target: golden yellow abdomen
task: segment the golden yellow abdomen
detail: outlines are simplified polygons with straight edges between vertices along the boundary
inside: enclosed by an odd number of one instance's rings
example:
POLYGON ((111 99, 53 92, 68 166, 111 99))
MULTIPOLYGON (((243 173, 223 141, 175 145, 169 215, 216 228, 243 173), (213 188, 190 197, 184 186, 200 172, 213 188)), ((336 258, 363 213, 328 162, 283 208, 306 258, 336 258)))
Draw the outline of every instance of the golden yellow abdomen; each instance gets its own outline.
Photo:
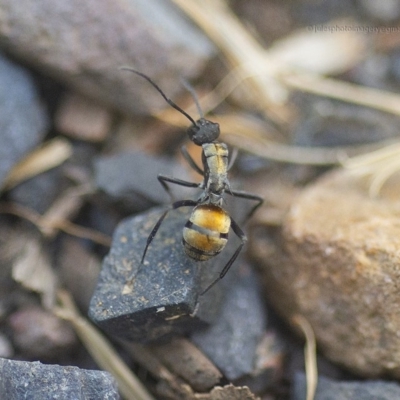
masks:
POLYGON ((187 255, 198 261, 204 261, 218 254, 224 248, 227 243, 231 220, 227 212, 220 207, 213 205, 198 205, 193 211, 190 218, 183 231, 183 242, 187 255))

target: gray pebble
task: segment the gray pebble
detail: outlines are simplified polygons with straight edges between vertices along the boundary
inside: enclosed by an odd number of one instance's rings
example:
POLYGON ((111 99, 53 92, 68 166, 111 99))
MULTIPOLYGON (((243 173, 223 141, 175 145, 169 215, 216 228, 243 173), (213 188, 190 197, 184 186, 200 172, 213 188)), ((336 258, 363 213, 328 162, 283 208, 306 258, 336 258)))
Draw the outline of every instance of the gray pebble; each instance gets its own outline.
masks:
POLYGON ((8 173, 13 166, 24 157, 24 155, 35 147, 40 143, 47 131, 48 125, 48 118, 41 104, 31 76, 22 68, 13 63, 0 54, 0 167, 0 187, 8 173))
MULTIPOLYGON (((318 379, 318 385, 315 397, 315 400, 392 400, 400 398, 400 385, 394 382, 376 381, 336 381, 320 376, 318 379)), ((295 377, 293 390, 291 398, 293 400, 304 400, 306 397, 306 376, 302 373, 297 373, 295 377)))
POLYGON ((29 362, 0 359, 0 398, 10 400, 32 399, 49 400, 57 399, 70 400, 115 400, 120 399, 114 379, 109 373, 103 371, 83 370, 76 367, 53 365, 45 365, 38 362, 29 362))
POLYGON ((257 347, 266 328, 266 310, 256 278, 248 269, 229 289, 219 316, 212 326, 202 331, 195 332, 192 336, 193 341, 216 365, 228 379, 235 380, 249 374, 254 371, 256 352, 257 347))

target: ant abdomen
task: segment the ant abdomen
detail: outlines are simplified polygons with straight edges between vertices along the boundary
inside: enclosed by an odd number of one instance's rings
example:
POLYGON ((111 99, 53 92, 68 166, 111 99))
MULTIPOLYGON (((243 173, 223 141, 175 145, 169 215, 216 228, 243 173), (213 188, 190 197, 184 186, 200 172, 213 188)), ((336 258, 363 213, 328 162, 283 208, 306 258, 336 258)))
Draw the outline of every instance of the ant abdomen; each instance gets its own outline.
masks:
POLYGON ((225 210, 218 206, 210 204, 202 204, 195 207, 183 230, 183 243, 186 254, 193 259, 197 261, 205 261, 219 254, 224 248, 228 240, 228 234, 231 223, 231 219, 229 215, 225 210))

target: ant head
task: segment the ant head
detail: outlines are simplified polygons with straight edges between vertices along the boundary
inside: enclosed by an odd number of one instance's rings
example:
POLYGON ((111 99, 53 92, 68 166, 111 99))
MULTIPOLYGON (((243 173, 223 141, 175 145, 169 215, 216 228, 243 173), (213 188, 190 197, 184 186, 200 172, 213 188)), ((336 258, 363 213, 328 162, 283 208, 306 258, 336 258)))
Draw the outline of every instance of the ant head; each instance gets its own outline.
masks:
POLYGON ((204 118, 200 118, 195 124, 193 124, 188 128, 187 133, 189 137, 195 144, 200 146, 206 143, 210 143, 218 139, 220 133, 220 129, 219 124, 210 121, 204 118))

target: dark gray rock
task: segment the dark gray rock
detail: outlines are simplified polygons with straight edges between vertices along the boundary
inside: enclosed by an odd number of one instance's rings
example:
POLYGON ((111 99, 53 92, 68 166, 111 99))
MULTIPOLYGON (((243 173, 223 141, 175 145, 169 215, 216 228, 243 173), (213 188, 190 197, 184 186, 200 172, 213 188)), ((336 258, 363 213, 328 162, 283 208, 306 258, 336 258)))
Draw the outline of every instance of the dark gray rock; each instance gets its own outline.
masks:
POLYGON ((28 152, 38 145, 46 133, 48 126, 48 118, 41 104, 32 79, 28 73, 22 68, 14 64, 10 61, 0 54, 0 162, 0 187, 11 168, 28 152))
MULTIPOLYGON (((400 398, 400 385, 394 382, 376 381, 366 380, 368 381, 336 381, 320 376, 318 379, 318 385, 315 397, 315 400, 392 400, 400 398)), ((306 376, 302 373, 297 373, 295 376, 291 400, 304 400, 306 397, 306 376)))
POLYGON ((44 214, 45 212, 50 206, 60 192, 60 187, 61 171, 58 167, 40 174, 28 180, 23 182, 11 190, 9 194, 9 198, 17 203, 34 210, 40 214, 44 214))
POLYGON ((398 136, 398 121, 396 117, 390 116, 379 111, 329 100, 322 100, 309 104, 309 99, 301 95, 298 100, 302 102, 302 109, 307 118, 297 126, 294 135, 295 144, 303 146, 308 146, 312 147, 319 146, 331 147, 338 146, 347 146, 372 143, 388 139, 394 138, 398 136))
POLYGON ((0 38, 3 47, 71 85, 78 91, 128 114, 148 111, 165 105, 164 100, 142 79, 133 77, 132 73, 118 70, 120 66, 127 65, 145 72, 152 77, 169 96, 173 97, 184 88, 179 83, 180 76, 189 80, 200 75, 215 50, 211 42, 170 3, 162 0, 145 1, 137 0, 118 2, 107 0, 100 2, 96 0, 57 2, 50 0, 21 0, 17 3, 12 0, 3 0, 0 5, 0 38))
MULTIPOLYGON (((373 18, 382 22, 387 23, 396 22, 400 16, 400 4, 398 1, 390 0, 383 0, 378 3, 372 0, 357 0, 356 2, 360 7, 361 11, 366 13, 369 18, 373 18)), ((376 28, 375 32, 385 32, 385 26, 375 26, 371 24, 370 29, 376 28)))
MULTIPOLYGON (((115 201, 120 201, 125 209, 140 211, 148 208, 157 204, 168 203, 171 198, 161 185, 156 177, 160 173, 170 176, 175 176, 181 179, 188 179, 187 175, 182 167, 166 158, 154 157, 147 155, 142 152, 132 152, 97 158, 94 163, 95 180, 97 187, 105 192, 115 201)), ((172 193, 179 193, 178 197, 182 197, 188 190, 181 190, 181 186, 171 185, 171 189, 172 193)), ((195 190, 191 189, 191 193, 195 193, 195 190)))
POLYGON ((170 212, 162 224, 148 250, 144 264, 140 263, 148 235, 165 208, 157 208, 147 213, 124 220, 116 229, 110 252, 104 261, 98 284, 91 301, 89 313, 91 319, 107 332, 128 340, 141 341, 151 341, 188 331, 211 322, 218 314, 222 285, 216 285, 205 295, 200 297, 198 305, 199 293, 214 280, 232 253, 230 247, 214 259, 206 262, 196 263, 185 254, 181 241, 183 228, 191 210, 175 210, 170 212))
POLYGON ((327 0, 320 0, 316 2, 310 2, 306 0, 294 3, 290 9, 292 17, 296 22, 302 25, 323 24, 327 24, 331 21, 345 17, 350 18, 353 16, 357 15, 357 10, 353 3, 345 0, 339 0, 334 2, 327 0))
POLYGON ((245 269, 238 280, 231 285, 225 299, 220 313, 217 320, 208 328, 202 331, 195 332, 192 336, 193 341, 216 365, 228 379, 235 380, 253 372, 255 368, 255 360, 257 347, 266 329, 266 311, 257 280, 255 276, 249 269, 245 269))
POLYGON ((115 400, 120 399, 114 379, 109 373, 103 371, 83 370, 76 367, 65 367, 57 365, 45 365, 38 362, 29 362, 0 359, 0 398, 10 400, 32 399, 49 400, 55 399, 72 400, 115 400))

